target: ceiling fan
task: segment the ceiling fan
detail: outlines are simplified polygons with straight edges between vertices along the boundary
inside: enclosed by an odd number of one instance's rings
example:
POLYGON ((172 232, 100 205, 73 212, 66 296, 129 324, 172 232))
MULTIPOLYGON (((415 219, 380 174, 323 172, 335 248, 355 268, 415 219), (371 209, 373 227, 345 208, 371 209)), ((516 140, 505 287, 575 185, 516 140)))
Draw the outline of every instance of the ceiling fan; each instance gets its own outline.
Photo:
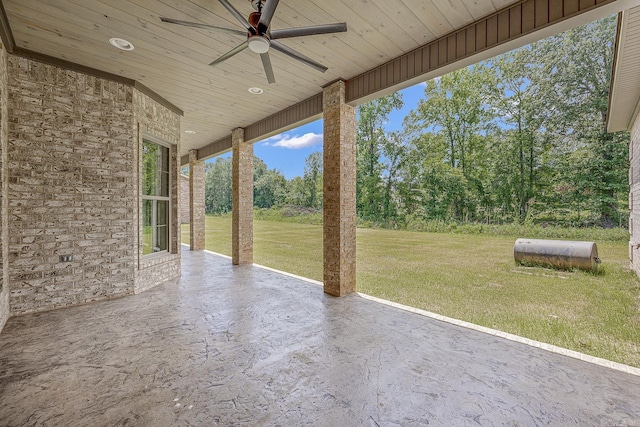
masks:
POLYGON ((346 23, 339 23, 309 26, 275 30, 270 29, 271 21, 280 0, 250 0, 255 11, 246 19, 226 0, 218 0, 247 31, 243 31, 204 24, 184 21, 161 17, 161 21, 169 23, 199 28, 224 31, 230 33, 246 36, 247 40, 209 64, 216 65, 239 53, 247 48, 260 55, 266 76, 269 84, 275 83, 275 78, 269 55, 269 49, 272 48, 301 62, 321 72, 325 72, 327 67, 296 51, 275 40, 295 37, 343 32, 347 31, 346 23))

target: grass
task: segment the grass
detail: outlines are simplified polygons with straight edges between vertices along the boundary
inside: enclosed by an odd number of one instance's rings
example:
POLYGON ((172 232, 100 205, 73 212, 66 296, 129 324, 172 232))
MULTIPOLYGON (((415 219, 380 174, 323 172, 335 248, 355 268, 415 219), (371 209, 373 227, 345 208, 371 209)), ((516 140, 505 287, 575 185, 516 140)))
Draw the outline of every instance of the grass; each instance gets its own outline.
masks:
MULTIPOLYGON (((363 293, 592 355, 634 366, 640 367, 640 282, 628 268, 628 243, 623 241, 597 241, 599 255, 603 260, 599 274, 576 271, 558 271, 544 268, 516 266, 513 260, 514 237, 478 234, 451 234, 359 228, 357 232, 357 290, 363 293)), ((318 225, 254 220, 254 262, 299 275, 322 281, 322 227, 318 225)), ((229 255, 231 251, 231 218, 207 216, 206 249, 229 255)), ((184 243, 188 242, 188 224, 182 234, 184 243)))

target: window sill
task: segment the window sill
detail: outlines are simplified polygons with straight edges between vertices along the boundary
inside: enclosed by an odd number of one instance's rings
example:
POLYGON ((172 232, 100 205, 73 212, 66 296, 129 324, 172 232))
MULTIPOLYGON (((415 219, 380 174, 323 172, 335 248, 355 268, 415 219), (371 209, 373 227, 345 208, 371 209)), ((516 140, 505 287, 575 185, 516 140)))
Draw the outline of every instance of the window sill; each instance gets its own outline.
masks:
POLYGON ((174 254, 167 251, 161 251, 163 252, 158 252, 141 256, 140 259, 139 266, 141 269, 150 267, 174 260, 176 256, 180 256, 178 254, 174 254))

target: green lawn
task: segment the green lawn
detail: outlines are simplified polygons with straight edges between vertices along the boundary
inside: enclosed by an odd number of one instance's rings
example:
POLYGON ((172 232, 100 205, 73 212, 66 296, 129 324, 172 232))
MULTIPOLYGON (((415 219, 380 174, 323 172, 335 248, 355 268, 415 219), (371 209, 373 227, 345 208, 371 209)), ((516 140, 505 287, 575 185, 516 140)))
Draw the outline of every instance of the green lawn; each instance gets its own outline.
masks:
MULTIPOLYGON (((599 274, 559 271, 548 269, 516 266, 513 260, 514 237, 428 233, 372 229, 357 229, 357 291, 364 293, 518 335, 634 366, 640 367, 640 283, 628 267, 628 247, 626 242, 597 242, 599 254, 603 261, 599 274)), ((254 262, 263 265, 322 281, 322 226, 255 220, 254 225, 254 262)), ((231 253, 231 217, 207 216, 206 246, 209 250, 227 255, 231 253)), ((183 225, 182 242, 189 243, 188 225, 183 225)))

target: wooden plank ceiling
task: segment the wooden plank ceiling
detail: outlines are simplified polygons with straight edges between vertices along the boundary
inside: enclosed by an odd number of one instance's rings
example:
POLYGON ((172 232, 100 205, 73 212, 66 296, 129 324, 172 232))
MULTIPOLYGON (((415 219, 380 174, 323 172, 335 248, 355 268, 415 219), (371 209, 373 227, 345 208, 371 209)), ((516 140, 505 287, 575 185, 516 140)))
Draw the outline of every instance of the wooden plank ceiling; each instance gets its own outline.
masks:
MULTIPOLYGON (((259 55, 247 49, 217 66, 207 64, 244 41, 245 37, 224 32, 187 27, 161 22, 160 16, 241 30, 243 26, 216 0, 0 0, 4 7, 16 47, 62 59, 134 80, 144 85, 183 111, 182 130, 197 131, 196 135, 183 133, 181 155, 228 137, 234 127, 247 127, 320 93, 324 85, 339 78, 351 79, 455 31, 508 6, 523 2, 515 0, 281 0, 271 23, 271 30, 346 21, 349 32, 329 35, 282 39, 282 43, 325 65, 328 69, 324 74, 272 49, 270 53, 276 80, 274 84, 267 83, 259 55), (118 50, 107 42, 111 37, 120 37, 132 43, 136 48, 129 52, 118 50), (254 96, 247 91, 251 87, 261 87, 265 93, 254 96)), ((576 11, 584 5, 591 7, 611 0, 526 0, 531 5, 545 4, 545 19, 552 21, 553 4, 559 5, 561 16, 570 13, 565 4, 575 4, 576 11)), ((229 0, 244 17, 253 11, 249 0, 229 0)))
MULTIPOLYGON (((184 27, 161 22, 160 16, 242 30, 241 26, 217 0, 3 0, 4 5, 16 46, 109 72, 140 82, 184 111, 182 130, 195 130, 195 135, 183 134, 182 154, 228 135, 233 128, 246 126, 320 92, 322 86, 338 78, 348 79, 495 11, 511 1, 507 0, 372 0, 364 1, 342 0, 281 0, 272 21, 272 29, 347 21, 348 33, 283 39, 282 43, 327 66, 328 70, 323 74, 274 50, 270 53, 276 79, 276 84, 268 85, 258 54, 245 50, 218 66, 208 66, 210 62, 244 41, 245 37, 216 31, 184 27), (136 48, 130 52, 117 50, 107 42, 112 36, 129 40, 136 48), (252 95, 247 91, 251 86, 264 89, 263 95, 252 95)), ((229 0, 241 14, 248 16, 253 10, 249 0, 229 0)))

